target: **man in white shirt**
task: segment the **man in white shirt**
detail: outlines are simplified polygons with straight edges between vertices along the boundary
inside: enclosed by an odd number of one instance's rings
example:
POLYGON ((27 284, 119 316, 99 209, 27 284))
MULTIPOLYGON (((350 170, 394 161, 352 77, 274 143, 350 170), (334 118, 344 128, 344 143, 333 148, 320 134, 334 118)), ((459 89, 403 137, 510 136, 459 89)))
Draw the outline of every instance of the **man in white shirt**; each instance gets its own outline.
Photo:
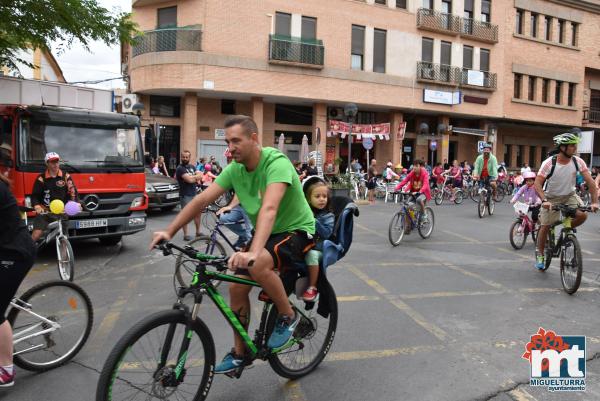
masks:
POLYGON ((521 175, 522 175, 527 172, 531 172, 531 168, 529 167, 527 163, 525 163, 523 167, 522 167, 520 171, 521 171, 521 175))
MULTIPOLYGON (((575 193, 576 177, 578 170, 582 175, 590 190, 592 198, 591 209, 595 212, 598 208, 598 195, 596 186, 584 161, 575 155, 580 138, 579 130, 571 130, 570 132, 558 135, 553 138, 558 151, 556 155, 545 160, 542 164, 537 176, 535 183, 536 192, 543 201, 540 216, 541 227, 538 234, 538 239, 535 266, 539 269, 545 269, 544 250, 548 233, 551 226, 559 220, 561 212, 552 210, 552 206, 559 204, 577 207, 580 203, 575 193), (548 185, 543 189, 545 183, 548 185)), ((584 223, 587 217, 587 213, 577 210, 576 215, 572 222, 572 227, 574 228, 584 223)))

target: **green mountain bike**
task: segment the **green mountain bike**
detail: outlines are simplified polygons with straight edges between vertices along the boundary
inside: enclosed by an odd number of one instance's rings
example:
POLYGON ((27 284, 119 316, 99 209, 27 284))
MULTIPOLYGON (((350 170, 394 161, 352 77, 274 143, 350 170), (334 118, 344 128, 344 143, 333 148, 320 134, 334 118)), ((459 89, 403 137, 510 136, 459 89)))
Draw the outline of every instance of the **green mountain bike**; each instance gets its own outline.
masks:
POLYGON ((553 205, 551 209, 560 211, 561 215, 561 219, 556 223, 552 225, 548 234, 546 246, 544 251, 545 261, 545 271, 549 268, 553 257, 560 257, 560 268, 561 280, 564 290, 569 294, 574 294, 580 286, 582 275, 582 262, 581 247, 576 237, 576 229, 572 227, 572 221, 577 210, 588 212, 593 210, 589 207, 571 207, 567 205, 553 205), (555 227, 562 224, 563 227, 560 232, 558 239, 555 241, 555 227))
POLYGON ((152 314, 135 325, 119 340, 107 358, 100 375, 96 395, 96 401, 109 401, 141 399, 180 400, 206 400, 214 376, 215 350, 213 338, 208 328, 199 315, 199 308, 204 294, 211 299, 227 321, 245 342, 247 352, 243 364, 236 370, 225 375, 239 378, 245 368, 257 359, 266 360, 277 374, 285 378, 296 379, 308 374, 318 366, 329 351, 334 339, 337 322, 337 301, 332 286, 321 292, 321 302, 326 301, 329 307, 329 314, 319 314, 315 304, 302 301, 292 294, 289 299, 294 310, 302 316, 290 341, 279 349, 270 349, 265 345, 274 327, 278 313, 274 304, 262 292, 259 298, 264 304, 260 322, 253 339, 215 287, 214 281, 224 281, 259 287, 259 283, 239 277, 220 273, 226 270, 227 258, 201 253, 189 246, 181 248, 167 241, 159 246, 165 256, 173 253, 173 249, 196 261, 196 269, 190 285, 179 289, 178 300, 172 309, 152 314), (182 300, 191 294, 195 303, 191 309, 182 300))

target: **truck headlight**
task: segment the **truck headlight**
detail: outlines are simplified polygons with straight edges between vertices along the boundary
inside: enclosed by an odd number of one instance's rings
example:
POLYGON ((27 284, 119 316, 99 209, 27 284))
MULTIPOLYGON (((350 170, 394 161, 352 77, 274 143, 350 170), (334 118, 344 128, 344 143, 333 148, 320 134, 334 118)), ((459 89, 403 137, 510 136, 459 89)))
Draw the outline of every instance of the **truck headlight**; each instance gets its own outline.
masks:
POLYGON ((32 207, 31 202, 31 198, 30 196, 26 196, 24 200, 24 206, 30 208, 32 207))
POLYGON ((145 188, 145 189, 147 193, 151 192, 155 192, 155 191, 154 187, 150 184, 146 183, 145 188))
POLYGON ((144 197, 136 197, 132 202, 130 208, 137 208, 141 206, 143 206, 144 202, 144 197))

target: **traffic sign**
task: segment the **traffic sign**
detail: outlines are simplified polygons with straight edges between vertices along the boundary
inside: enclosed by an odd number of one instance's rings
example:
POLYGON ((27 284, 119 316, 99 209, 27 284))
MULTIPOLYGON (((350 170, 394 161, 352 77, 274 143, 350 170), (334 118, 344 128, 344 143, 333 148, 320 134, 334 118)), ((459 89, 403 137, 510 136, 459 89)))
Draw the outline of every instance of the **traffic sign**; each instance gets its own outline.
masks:
POLYGON ((429 147, 431 151, 435 151, 437 148, 437 140, 433 140, 431 141, 430 142, 429 147))
POLYGON ((369 137, 363 137, 362 140, 362 144, 364 148, 364 149, 369 150, 373 148, 373 139, 369 137))
POLYGON ((478 153, 482 153, 483 152, 483 148, 487 143, 487 141, 478 141, 478 153))

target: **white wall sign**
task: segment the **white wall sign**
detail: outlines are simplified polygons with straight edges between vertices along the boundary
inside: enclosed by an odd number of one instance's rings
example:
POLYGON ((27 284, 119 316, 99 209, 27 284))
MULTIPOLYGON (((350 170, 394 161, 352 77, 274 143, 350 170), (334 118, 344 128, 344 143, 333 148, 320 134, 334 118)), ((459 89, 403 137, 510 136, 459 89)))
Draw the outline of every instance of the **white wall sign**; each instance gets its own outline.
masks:
POLYGON ((216 89, 215 88, 215 84, 214 81, 208 80, 204 80, 203 83, 203 89, 212 90, 216 89))
POLYGON ((578 145, 577 149, 579 153, 592 153, 593 145, 593 141, 594 131, 582 131, 581 134, 581 141, 578 145))
POLYGON ((225 139, 225 129, 215 129, 215 137, 213 138, 223 140, 225 139))
POLYGON ((468 70, 467 75, 467 83, 468 85, 479 86, 484 86, 484 72, 480 71, 472 70, 468 70))
POLYGON ((423 97, 423 101, 429 103, 445 104, 447 105, 460 104, 461 100, 460 92, 451 92, 432 90, 428 89, 424 89, 423 97))

